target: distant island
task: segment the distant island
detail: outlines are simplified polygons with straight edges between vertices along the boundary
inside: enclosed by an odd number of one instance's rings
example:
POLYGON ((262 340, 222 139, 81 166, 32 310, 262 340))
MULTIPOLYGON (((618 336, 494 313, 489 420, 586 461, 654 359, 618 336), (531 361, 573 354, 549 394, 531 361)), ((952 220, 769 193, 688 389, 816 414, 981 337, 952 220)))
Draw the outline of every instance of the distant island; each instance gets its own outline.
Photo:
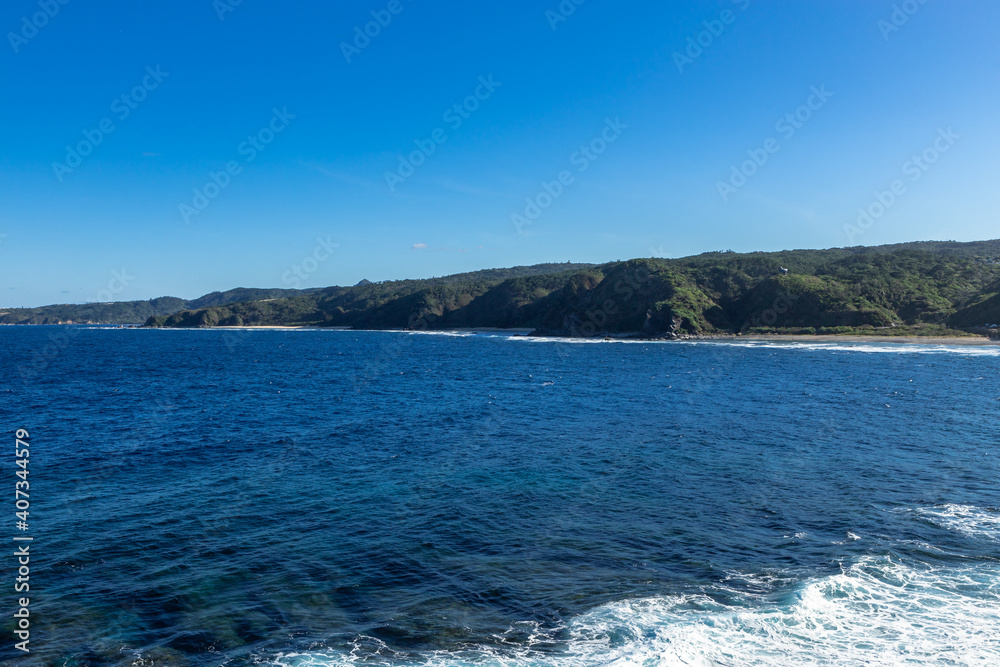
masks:
POLYGON ((432 279, 360 283, 353 286, 300 290, 238 289, 186 301, 171 297, 138 302, 54 306, 0 311, 0 324, 77 323, 143 323, 148 327, 307 326, 377 329, 442 330, 468 328, 530 329, 535 335, 676 338, 721 334, 824 334, 938 336, 996 335, 1000 321, 1000 240, 976 242, 919 242, 886 246, 743 253, 723 251, 676 259, 647 258, 601 264, 551 264, 480 271, 432 279))

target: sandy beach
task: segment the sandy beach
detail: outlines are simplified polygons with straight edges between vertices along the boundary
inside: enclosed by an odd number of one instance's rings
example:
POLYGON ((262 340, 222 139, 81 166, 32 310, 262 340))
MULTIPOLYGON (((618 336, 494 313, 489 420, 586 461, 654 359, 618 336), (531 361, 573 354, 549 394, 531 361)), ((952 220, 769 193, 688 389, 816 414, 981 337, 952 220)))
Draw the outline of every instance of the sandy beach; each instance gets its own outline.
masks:
MULTIPOLYGON (((912 336, 813 334, 756 334, 744 335, 712 333, 680 340, 700 340, 825 343, 887 343, 927 345, 982 346, 1000 346, 1000 341, 979 335, 959 336, 912 336)), ((469 333, 502 334, 517 336, 531 336, 533 328, 461 327, 448 329, 429 329, 410 332, 415 333, 469 333)), ((350 326, 285 325, 246 325, 242 326, 216 326, 210 328, 224 330, 329 330, 352 331, 350 326)), ((636 339, 636 333, 621 333, 599 332, 588 338, 597 339, 610 338, 614 341, 636 339)), ((78 323, 84 325, 111 328, 123 328, 115 325, 90 323, 78 323)), ((33 326, 31 325, 2 323, 0 326, 33 326)), ((146 329, 141 325, 127 325, 126 328, 146 329)), ((401 329, 377 329, 373 331, 406 331, 401 329)), ((72 322, 61 322, 61 326, 77 324, 72 322)), ((188 329, 189 327, 164 327, 171 329, 188 329)), ((197 329, 204 327, 191 327, 197 329)))
POLYGON ((781 342, 789 342, 834 343, 839 342, 862 343, 896 343, 934 345, 952 345, 995 346, 1000 345, 1000 340, 992 340, 983 336, 957 337, 906 336, 822 335, 750 335, 734 336, 713 336, 713 338, 732 340, 751 340, 781 342))
MULTIPOLYGON (((711 334, 694 339, 696 340, 758 341, 777 342, 842 343, 886 343, 938 345, 987 346, 1000 346, 1000 340, 993 340, 983 336, 953 337, 935 336, 824 335, 797 335, 789 334, 755 335, 711 334)), ((476 332, 489 333, 502 333, 512 335, 529 335, 534 329, 526 328, 507 329, 499 328, 483 327, 479 328, 463 328, 431 330, 430 333, 445 333, 449 332, 464 333, 476 332)), ((290 329, 323 329, 350 330, 350 327, 286 326, 269 326, 250 326, 238 327, 226 326, 212 327, 216 329, 238 330, 243 329, 273 330, 290 329)), ((614 341, 629 336, 616 335, 614 341)), ((602 337, 598 335, 592 338, 602 337)))

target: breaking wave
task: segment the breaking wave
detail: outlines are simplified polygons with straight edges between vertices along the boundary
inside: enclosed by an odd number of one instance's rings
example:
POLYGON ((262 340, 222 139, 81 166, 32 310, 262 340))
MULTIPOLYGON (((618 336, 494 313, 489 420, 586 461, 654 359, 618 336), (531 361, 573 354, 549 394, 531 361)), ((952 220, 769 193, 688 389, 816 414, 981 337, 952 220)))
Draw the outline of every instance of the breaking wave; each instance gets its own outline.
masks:
POLYGON ((550 633, 533 628, 518 646, 497 645, 459 652, 433 652, 418 656, 400 656, 361 638, 351 653, 302 653, 281 655, 260 663, 292 667, 348 665, 408 665, 538 667, 717 665, 759 666, 864 664, 869 665, 996 665, 1000 660, 1000 569, 993 565, 962 568, 913 567, 885 558, 866 557, 835 575, 808 581, 778 599, 752 607, 728 605, 706 595, 673 596, 622 601, 598 607, 550 633))

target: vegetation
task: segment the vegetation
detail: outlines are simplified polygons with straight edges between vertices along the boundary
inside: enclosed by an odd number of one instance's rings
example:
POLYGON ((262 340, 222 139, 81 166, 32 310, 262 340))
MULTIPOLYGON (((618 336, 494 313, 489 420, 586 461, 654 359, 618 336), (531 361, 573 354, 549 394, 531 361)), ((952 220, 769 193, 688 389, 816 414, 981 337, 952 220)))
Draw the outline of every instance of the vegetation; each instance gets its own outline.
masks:
POLYGON ((1000 322, 1000 240, 974 243, 932 242, 877 247, 745 253, 716 252, 680 259, 641 259, 598 265, 545 265, 486 271, 434 279, 359 284, 353 287, 333 287, 290 298, 243 301, 214 307, 189 309, 166 316, 150 317, 148 326, 287 325, 341 326, 362 329, 441 329, 461 327, 532 328, 539 334, 582 336, 610 334, 642 334, 652 336, 723 333, 786 333, 912 335, 951 335, 965 331, 987 332, 986 325, 1000 322))
MULTIPOLYGON (((582 336, 616 334, 659 336, 723 333, 786 333, 910 335, 952 335, 963 332, 987 333, 991 324, 1000 324, 1000 240, 971 243, 935 242, 835 249, 744 253, 716 252, 678 259, 638 259, 601 265, 555 264, 489 270, 431 279, 382 282, 302 291, 242 290, 212 294, 190 302, 166 299, 132 304, 132 317, 146 309, 147 327, 188 327, 275 325, 337 326, 364 329, 531 328, 538 334, 582 336)), ((92 304, 68 307, 88 316, 107 317, 102 308, 128 304, 92 304)), ((0 321, 24 321, 26 311, 9 311, 0 321)), ((55 309, 45 316, 67 318, 55 309)))
POLYGON ((143 301, 116 302, 77 304, 61 304, 30 308, 0 309, 0 324, 142 324, 153 316, 170 314, 184 309, 202 308, 258 299, 278 298, 311 292, 311 290, 237 288, 226 292, 214 292, 189 302, 176 297, 164 297, 143 301))
POLYGON ((35 308, 24 308, 0 310, 0 324, 69 324, 73 323, 104 324, 110 323, 137 324, 144 322, 148 317, 186 307, 186 301, 173 297, 162 297, 157 299, 142 301, 79 304, 64 304, 52 305, 35 308))
POLYGON ((290 298, 252 300, 209 308, 186 309, 168 316, 149 317, 147 326, 237 326, 236 317, 246 326, 313 324, 317 325, 380 329, 395 328, 444 328, 460 326, 519 326, 523 318, 517 314, 518 304, 527 304, 563 284, 577 272, 588 270, 592 265, 565 263, 486 270, 431 279, 379 282, 364 281, 352 287, 330 287, 290 298), (508 285, 502 297, 489 293, 502 285, 508 285), (494 307, 504 311, 504 315, 491 314, 494 307), (482 298, 474 310, 463 310, 482 298))

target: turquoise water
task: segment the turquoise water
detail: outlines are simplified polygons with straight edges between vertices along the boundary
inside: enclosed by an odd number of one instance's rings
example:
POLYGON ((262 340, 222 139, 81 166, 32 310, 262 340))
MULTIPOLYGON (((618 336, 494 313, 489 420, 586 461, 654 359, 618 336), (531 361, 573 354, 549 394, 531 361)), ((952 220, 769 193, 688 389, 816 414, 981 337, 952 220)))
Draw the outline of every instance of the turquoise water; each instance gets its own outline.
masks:
MULTIPOLYGON (((329 331, 120 330, 82 327, 2 327, 0 414, 12 440, 16 427, 31 431, 32 645, 30 660, 0 641, 3 665, 599 665, 1000 664, 1000 464, 997 460, 1000 348, 821 343, 611 343, 486 335, 329 331)), ((2 598, 9 619, 15 596, 8 591, 2 598)))

